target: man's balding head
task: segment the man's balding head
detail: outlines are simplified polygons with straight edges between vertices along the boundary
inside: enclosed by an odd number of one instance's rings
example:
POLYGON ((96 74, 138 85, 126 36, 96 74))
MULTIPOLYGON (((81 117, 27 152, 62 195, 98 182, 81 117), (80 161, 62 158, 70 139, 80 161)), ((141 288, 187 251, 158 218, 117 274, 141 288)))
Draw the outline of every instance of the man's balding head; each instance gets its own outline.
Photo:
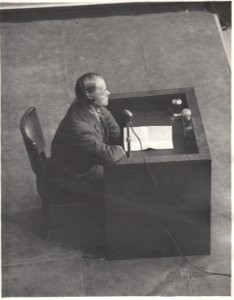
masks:
POLYGON ((79 99, 87 98, 89 95, 96 91, 96 83, 97 79, 103 79, 103 78, 100 74, 96 73, 89 72, 84 74, 80 77, 78 79, 76 83, 75 89, 76 97, 79 99))

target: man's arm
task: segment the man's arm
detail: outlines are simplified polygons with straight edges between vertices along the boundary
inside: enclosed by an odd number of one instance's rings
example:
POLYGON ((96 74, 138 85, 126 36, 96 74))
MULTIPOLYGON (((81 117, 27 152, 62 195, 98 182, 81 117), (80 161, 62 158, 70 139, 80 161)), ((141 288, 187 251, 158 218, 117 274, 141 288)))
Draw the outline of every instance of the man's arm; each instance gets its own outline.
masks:
POLYGON ((72 142, 73 146, 77 147, 78 150, 86 153, 87 156, 90 156, 90 159, 95 162, 94 163, 103 165, 116 163, 124 157, 126 157, 125 152, 121 146, 115 145, 108 145, 104 143, 103 142, 97 135, 95 131, 94 131, 89 128, 83 128, 77 133, 73 133, 72 142))
POLYGON ((111 113, 111 112, 104 108, 103 107, 102 112, 104 120, 105 121, 109 131, 109 138, 108 143, 111 145, 118 145, 122 144, 122 137, 120 128, 118 124, 111 113))

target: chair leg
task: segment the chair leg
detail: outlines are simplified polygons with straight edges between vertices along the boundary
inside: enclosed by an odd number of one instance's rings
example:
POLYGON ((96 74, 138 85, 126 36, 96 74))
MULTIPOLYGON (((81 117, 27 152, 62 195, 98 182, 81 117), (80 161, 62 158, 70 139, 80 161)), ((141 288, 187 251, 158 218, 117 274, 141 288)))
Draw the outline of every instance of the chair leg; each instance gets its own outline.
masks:
POLYGON ((50 215, 49 204, 45 203, 42 204, 41 213, 41 238, 44 240, 46 240, 48 236, 49 223, 50 215))

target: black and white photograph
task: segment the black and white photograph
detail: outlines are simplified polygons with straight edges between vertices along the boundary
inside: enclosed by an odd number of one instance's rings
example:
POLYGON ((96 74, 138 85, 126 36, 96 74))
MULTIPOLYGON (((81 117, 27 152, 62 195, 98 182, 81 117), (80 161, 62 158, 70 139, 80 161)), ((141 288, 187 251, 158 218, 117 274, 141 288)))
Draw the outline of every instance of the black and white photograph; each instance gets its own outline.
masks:
POLYGON ((171 297, 232 296, 232 276, 231 143, 231 67, 232 1, 130 1, 125 0, 35 1, 31 0, 13 1, 2 0, 0 5, 1 70, 1 297, 78 297, 151 296, 171 297))

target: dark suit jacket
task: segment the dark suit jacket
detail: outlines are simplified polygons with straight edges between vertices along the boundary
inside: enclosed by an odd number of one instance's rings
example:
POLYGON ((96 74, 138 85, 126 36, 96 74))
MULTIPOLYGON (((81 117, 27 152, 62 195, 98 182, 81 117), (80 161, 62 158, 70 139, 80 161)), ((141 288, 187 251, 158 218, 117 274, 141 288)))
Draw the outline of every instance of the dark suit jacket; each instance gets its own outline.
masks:
POLYGON ((100 178, 100 165, 112 164, 117 162, 126 155, 120 145, 121 143, 121 132, 119 126, 109 111, 104 107, 100 109, 106 126, 103 126, 102 123, 92 111, 89 106, 81 101, 75 100, 68 110, 64 118, 61 122, 57 130, 51 146, 50 172, 52 173, 52 176, 63 190, 81 192, 91 188, 100 178), (109 132, 107 135, 107 128, 109 132))

